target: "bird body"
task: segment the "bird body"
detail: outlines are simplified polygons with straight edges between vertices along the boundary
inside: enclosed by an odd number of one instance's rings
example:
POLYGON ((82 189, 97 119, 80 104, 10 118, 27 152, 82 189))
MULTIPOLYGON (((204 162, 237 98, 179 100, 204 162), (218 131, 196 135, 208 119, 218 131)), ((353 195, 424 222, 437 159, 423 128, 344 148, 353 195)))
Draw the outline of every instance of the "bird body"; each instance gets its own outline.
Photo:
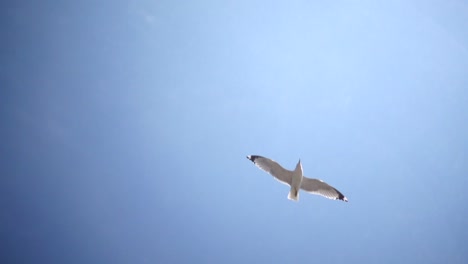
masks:
POLYGON ((303 175, 302 165, 300 159, 294 171, 287 170, 273 160, 257 155, 248 155, 247 159, 251 160, 256 166, 270 174, 283 184, 290 186, 290 191, 288 195, 288 199, 298 201, 299 199, 299 190, 301 189, 312 194, 316 194, 331 199, 348 202, 348 199, 339 191, 321 180, 317 179, 308 178, 303 175))
POLYGON ((302 181, 303 177, 303 173, 301 161, 299 160, 294 171, 292 173, 292 177, 290 191, 288 197, 288 199, 297 201, 299 196, 299 191, 302 181))

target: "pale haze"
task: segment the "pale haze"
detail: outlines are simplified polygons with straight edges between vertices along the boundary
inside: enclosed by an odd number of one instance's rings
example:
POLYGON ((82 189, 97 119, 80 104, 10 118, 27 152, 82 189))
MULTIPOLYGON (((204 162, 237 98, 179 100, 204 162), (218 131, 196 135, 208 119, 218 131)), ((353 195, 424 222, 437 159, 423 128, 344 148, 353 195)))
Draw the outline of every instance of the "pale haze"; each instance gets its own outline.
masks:
POLYGON ((468 210, 466 194, 468 178, 468 1, 141 1, 8 1, 1 6, 0 118, 0 263, 237 263, 426 263, 468 264, 468 210), (322 179, 348 197, 348 203, 302 193, 298 203, 287 199, 289 187, 277 182, 273 177, 255 167, 245 155, 261 155, 275 160, 291 171, 300 158, 305 177, 322 179))

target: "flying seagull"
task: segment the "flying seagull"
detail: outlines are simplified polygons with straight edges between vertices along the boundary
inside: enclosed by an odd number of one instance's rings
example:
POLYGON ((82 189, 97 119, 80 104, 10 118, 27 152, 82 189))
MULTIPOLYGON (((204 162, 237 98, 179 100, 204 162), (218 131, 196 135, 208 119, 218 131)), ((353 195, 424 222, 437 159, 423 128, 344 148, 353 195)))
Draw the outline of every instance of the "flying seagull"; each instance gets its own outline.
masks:
POLYGON ((299 189, 301 189, 312 194, 316 194, 331 199, 348 202, 348 200, 341 192, 319 179, 314 179, 303 176, 301 161, 298 162, 294 171, 287 170, 273 160, 257 155, 248 155, 247 159, 251 160, 256 166, 270 174, 282 183, 291 187, 289 192, 288 199, 298 201, 299 197, 299 189))

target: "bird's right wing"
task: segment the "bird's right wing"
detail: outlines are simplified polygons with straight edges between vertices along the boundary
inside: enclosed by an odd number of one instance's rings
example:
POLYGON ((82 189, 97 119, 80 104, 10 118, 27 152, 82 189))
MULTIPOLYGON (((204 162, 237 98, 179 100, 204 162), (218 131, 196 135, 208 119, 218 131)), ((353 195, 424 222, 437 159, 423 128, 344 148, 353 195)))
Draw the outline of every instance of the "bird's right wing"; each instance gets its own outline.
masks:
POLYGON ((292 171, 287 170, 285 169, 280 165, 276 162, 270 159, 261 156, 255 155, 249 155, 251 156, 247 156, 247 159, 251 160, 256 166, 272 175, 273 176, 279 181, 284 184, 289 185, 291 185, 292 179, 292 171))
POLYGON ((320 195, 327 198, 337 200, 341 200, 347 202, 348 202, 348 200, 343 194, 333 187, 329 185, 321 180, 308 178, 304 176, 302 180, 301 187, 304 191, 314 194, 320 195))

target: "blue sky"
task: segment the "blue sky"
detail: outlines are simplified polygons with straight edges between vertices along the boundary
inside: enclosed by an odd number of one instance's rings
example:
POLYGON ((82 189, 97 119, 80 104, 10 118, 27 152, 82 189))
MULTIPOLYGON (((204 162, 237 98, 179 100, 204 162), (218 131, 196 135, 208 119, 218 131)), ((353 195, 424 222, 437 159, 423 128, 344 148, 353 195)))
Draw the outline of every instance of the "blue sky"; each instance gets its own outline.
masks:
POLYGON ((464 202, 468 176, 468 3, 464 1, 399 1, 81 1, 28 3, 24 1, 3 4, 0 81, 0 113, 2 118, 0 158, 0 257, 3 263, 311 263, 467 263, 468 208, 464 202), (306 176, 324 179, 348 196, 349 204, 302 193, 298 203, 287 200, 288 188, 257 168, 244 157, 253 153, 272 158, 291 170, 300 157, 306 176))

